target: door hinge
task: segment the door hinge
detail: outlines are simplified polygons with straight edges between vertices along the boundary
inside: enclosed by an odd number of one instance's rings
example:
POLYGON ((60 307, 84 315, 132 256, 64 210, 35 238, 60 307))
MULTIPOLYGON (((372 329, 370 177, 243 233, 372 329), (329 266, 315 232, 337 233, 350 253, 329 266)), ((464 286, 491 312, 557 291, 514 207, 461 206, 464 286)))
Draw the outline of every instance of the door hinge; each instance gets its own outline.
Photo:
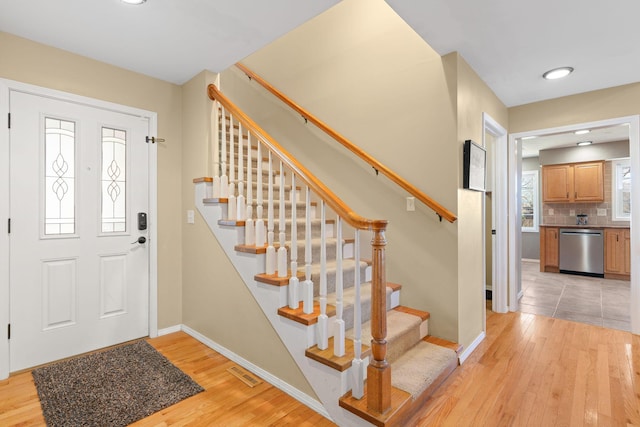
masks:
POLYGON ((8 127, 10 130, 11 126, 11 113, 8 113, 8 127))
POLYGON ((11 232, 11 218, 8 218, 8 234, 12 233, 11 232))
POLYGON ((11 326, 12 325, 8 324, 7 333, 8 338, 6 339, 11 339, 11 326))

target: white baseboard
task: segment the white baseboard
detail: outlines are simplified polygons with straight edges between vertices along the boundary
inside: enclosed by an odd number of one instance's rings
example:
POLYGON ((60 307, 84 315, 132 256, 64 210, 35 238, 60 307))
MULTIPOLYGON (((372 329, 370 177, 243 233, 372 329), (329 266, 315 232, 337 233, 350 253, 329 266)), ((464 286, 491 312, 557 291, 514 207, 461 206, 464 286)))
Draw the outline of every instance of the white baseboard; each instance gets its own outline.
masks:
POLYGON ((469 346, 470 347, 465 348, 463 352, 460 354, 459 359, 461 366, 464 362, 471 354, 481 342, 485 339, 486 335, 486 334, 483 330, 478 336, 469 346))
POLYGON ((263 379, 267 382, 289 395, 326 418, 330 420, 332 419, 330 415, 319 401, 289 384, 283 381, 279 378, 252 363, 217 343, 191 328, 185 325, 181 325, 181 330, 217 352, 263 379))
POLYGON ((538 263, 541 261, 538 259, 532 259, 522 258, 521 261, 524 262, 534 263, 538 263))
POLYGON ((182 329, 181 325, 173 325, 175 326, 166 327, 168 328, 159 329, 157 333, 157 336, 161 336, 181 331, 182 329))

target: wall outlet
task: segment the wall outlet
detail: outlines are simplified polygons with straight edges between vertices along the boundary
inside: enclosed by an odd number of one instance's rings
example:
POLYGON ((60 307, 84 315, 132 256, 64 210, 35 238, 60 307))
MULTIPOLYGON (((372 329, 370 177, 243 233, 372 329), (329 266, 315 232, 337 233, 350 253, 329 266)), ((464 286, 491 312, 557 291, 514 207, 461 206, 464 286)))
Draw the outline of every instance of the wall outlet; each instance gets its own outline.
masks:
POLYGON ((549 215, 554 215, 554 209, 549 209, 548 212, 549 215))
POLYGON ((406 200, 406 210, 409 211, 415 211, 415 197, 407 197, 406 200))
POLYGON ((187 223, 190 224, 194 224, 195 222, 195 217, 194 210, 187 210, 187 223))
POLYGON ((597 216, 607 216, 607 210, 604 208, 598 208, 597 211, 597 216))
POLYGON ((576 214, 575 210, 571 209, 569 212, 570 217, 571 216, 575 216, 576 214))

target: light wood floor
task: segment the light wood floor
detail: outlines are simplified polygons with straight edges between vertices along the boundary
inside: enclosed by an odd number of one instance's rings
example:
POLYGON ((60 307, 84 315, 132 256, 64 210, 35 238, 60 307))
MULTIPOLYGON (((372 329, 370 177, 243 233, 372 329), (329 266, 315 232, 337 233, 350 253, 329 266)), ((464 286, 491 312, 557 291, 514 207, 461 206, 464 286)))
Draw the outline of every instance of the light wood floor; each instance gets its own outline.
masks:
MULTIPOLYGON (((640 335, 524 313, 495 314, 487 311, 487 337, 465 363, 454 372, 409 425, 418 426, 640 426, 640 335)), ((225 370, 234 364, 182 332, 150 340, 151 344, 204 387, 206 391, 138 422, 136 426, 190 425, 195 426, 328 426, 333 424, 287 395, 265 383, 250 389, 225 370)), ((0 382, 0 426, 39 426, 45 425, 30 372, 25 372, 0 382)))

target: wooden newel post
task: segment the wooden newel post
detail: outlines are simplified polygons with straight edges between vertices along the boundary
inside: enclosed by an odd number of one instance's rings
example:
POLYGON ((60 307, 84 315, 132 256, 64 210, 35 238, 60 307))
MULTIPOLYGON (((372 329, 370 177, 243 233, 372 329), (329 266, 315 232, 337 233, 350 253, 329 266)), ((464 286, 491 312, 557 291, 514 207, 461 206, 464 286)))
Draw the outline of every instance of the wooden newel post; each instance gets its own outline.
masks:
POLYGON ((367 368, 367 395, 368 409, 382 414, 388 411, 391 406, 391 367, 386 360, 387 344, 386 338, 387 332, 386 303, 385 247, 386 243, 385 232, 386 221, 373 230, 374 234, 372 241, 372 284, 371 329, 372 339, 371 343, 372 359, 367 368))

